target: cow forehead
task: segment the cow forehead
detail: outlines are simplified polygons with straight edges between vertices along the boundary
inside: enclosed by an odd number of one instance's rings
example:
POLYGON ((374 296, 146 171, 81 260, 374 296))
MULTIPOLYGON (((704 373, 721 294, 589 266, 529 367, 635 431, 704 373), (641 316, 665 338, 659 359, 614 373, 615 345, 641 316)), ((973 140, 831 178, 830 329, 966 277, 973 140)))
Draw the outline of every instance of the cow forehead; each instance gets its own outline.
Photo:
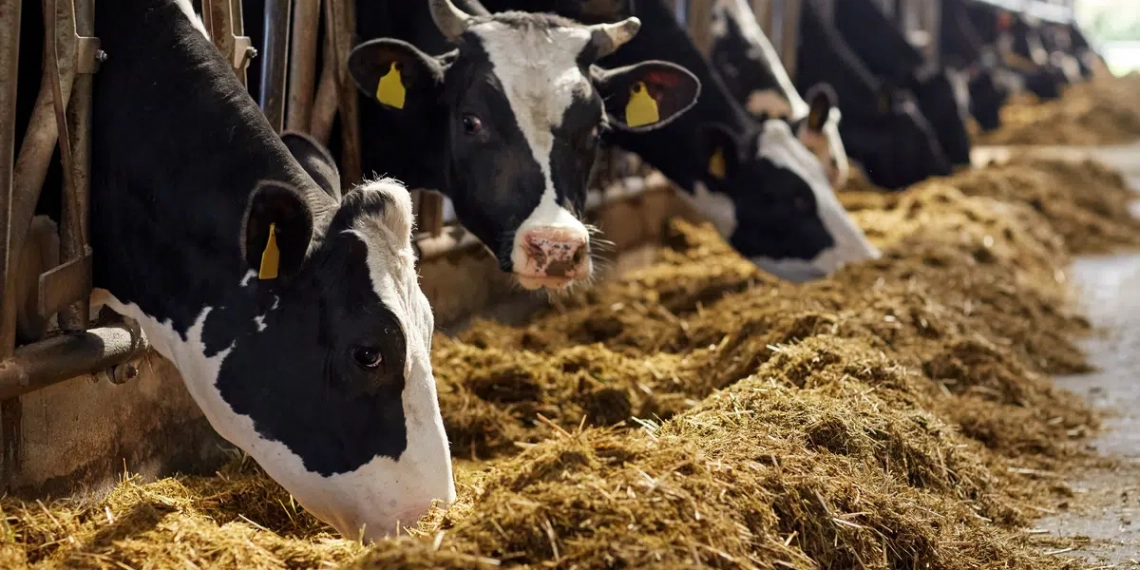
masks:
POLYGON ((551 128, 560 124, 567 109, 576 101, 587 96, 591 89, 590 83, 579 64, 578 58, 591 39, 591 32, 585 28, 565 26, 543 28, 516 23, 510 24, 493 20, 472 26, 469 31, 477 37, 487 55, 494 74, 499 81, 524 132, 531 129, 541 132, 549 132, 551 128))

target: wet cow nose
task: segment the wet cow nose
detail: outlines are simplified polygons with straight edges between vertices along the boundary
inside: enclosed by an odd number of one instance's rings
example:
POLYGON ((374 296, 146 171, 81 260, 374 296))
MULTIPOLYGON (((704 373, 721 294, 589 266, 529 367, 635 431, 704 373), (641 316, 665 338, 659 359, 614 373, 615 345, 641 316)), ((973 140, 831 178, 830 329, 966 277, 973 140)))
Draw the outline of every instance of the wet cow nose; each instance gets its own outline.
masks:
POLYGON ((575 279, 586 276, 589 248, 587 235, 578 228, 547 227, 526 229, 521 243, 525 260, 525 267, 517 269, 520 274, 529 277, 545 277, 575 279))

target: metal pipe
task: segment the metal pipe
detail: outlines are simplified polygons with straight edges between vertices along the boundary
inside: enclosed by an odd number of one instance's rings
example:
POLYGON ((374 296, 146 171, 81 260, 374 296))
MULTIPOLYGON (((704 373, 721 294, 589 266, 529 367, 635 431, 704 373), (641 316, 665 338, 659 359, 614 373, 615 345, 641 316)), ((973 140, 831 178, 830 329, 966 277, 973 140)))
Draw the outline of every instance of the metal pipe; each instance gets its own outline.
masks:
MULTIPOLYGON (((38 94, 30 121, 15 162, 13 191, 9 203, 8 250, 10 260, 21 252, 58 138, 58 130, 54 115, 54 101, 52 81, 56 76, 47 64, 49 42, 54 31, 58 50, 63 56, 57 63, 61 81, 59 86, 64 104, 68 103, 74 77, 76 46, 73 11, 69 6, 57 8, 54 17, 45 14, 45 21, 59 21, 57 26, 47 28, 45 35, 45 62, 38 94)), ((9 334, 15 327, 15 308, 19 302, 11 295, 3 295, 4 310, 0 314, 5 319, 0 324, 0 334, 9 334)), ((5 277, 5 290, 13 290, 15 276, 12 270, 5 277)))
MULTIPOLYGON (((783 63, 793 82, 798 58, 798 42, 802 2, 811 0, 785 0, 781 21, 782 28, 779 48, 783 54, 783 63)), ((831 22, 834 16, 834 5, 831 0, 820 0, 819 9, 827 21, 831 22)))
POLYGON ((329 36, 327 33, 325 37, 321 77, 314 97, 312 113, 308 132, 323 145, 327 145, 331 134, 332 125, 335 119, 337 108, 336 66, 329 36))
POLYGON ((143 355, 149 346, 146 338, 136 323, 121 323, 76 333, 67 333, 16 349, 12 356, 0 361, 0 399, 14 398, 75 377, 99 372, 128 362, 143 355))
POLYGON ((286 73, 288 68, 290 7, 289 0, 266 0, 264 18, 264 54, 261 69, 261 79, 259 104, 273 129, 279 133, 283 128, 286 85, 286 73))
POLYGON ((353 45, 356 25, 354 7, 354 3, 347 0, 326 0, 326 17, 328 24, 328 31, 333 49, 337 98, 339 102, 338 108, 341 119, 342 149, 341 165, 342 183, 346 189, 361 182, 362 176, 360 132, 357 91, 348 75, 347 60, 353 45))
POLYGON ((6 283, 13 278, 21 251, 9 248, 12 225, 12 208, 15 191, 14 182, 14 160, 17 84, 22 0, 0 0, 0 75, 4 80, 0 90, 0 301, 0 358, 11 354, 15 344, 15 328, 17 303, 7 291, 6 283))
POLYGON ((321 0, 294 0, 294 7, 290 62, 286 126, 287 130, 307 132, 311 121, 316 74, 317 39, 319 28, 321 0))
MULTIPOLYGON (((65 264, 87 255, 90 178, 90 128, 92 97, 92 75, 96 69, 87 66, 88 62, 77 61, 75 78, 70 101, 65 119, 67 126, 67 146, 70 150, 70 160, 63 163, 71 171, 70 182, 64 185, 61 216, 60 262, 65 264)), ((85 331, 89 322, 89 301, 91 290, 87 287, 74 292, 78 295, 66 309, 60 312, 58 319, 61 329, 68 331, 85 331)), ((94 0, 74 0, 75 32, 81 42, 89 42, 94 35, 94 0)), ((87 274, 81 282, 89 285, 92 279, 87 274)), ((80 58, 94 56, 80 51, 80 58)), ((95 55, 96 63, 100 57, 95 55)))

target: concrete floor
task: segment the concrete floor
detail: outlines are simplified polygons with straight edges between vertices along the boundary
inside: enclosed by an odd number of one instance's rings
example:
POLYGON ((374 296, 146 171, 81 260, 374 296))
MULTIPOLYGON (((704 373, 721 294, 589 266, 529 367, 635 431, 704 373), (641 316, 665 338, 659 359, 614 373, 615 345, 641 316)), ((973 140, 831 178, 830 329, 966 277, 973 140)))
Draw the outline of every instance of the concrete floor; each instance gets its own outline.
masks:
POLYGON ((1081 258, 1072 267, 1072 275, 1081 292, 1082 301, 1098 332, 1083 343, 1091 361, 1100 370, 1093 374, 1056 378, 1059 385, 1088 398, 1091 403, 1111 412, 1102 434, 1089 443, 1098 452, 1118 462, 1112 468, 1093 468, 1067 481, 1076 493, 1072 500, 1059 502, 1056 511, 1037 523, 1036 530, 1048 545, 1055 538, 1055 546, 1045 546, 1045 550, 1075 549, 1064 554, 1082 559, 1092 566, 1140 567, 1140 384, 1137 380, 1140 373, 1140 252, 1119 255, 1081 258))
MULTIPOLYGON (((1140 253, 1130 252, 1111 256, 1082 257, 1073 264, 1071 274, 1087 313, 1098 332, 1082 342, 1091 362, 1099 369, 1098 373, 1056 378, 1058 385, 1087 397, 1091 403, 1111 413, 1102 434, 1089 443, 1097 452, 1115 461, 1112 467, 1092 468, 1073 477, 1068 482, 1075 493, 1071 501, 1062 501, 1029 532, 1040 538, 1043 550, 1053 554, 1073 557, 1093 568, 1140 568, 1140 380, 1140 253)), ((1040 154, 1062 158, 1096 158, 1123 171, 1134 187, 1140 191, 1140 146, 1077 150, 1049 149, 1040 154)), ((1140 215, 1139 199, 1133 211, 1140 215)))

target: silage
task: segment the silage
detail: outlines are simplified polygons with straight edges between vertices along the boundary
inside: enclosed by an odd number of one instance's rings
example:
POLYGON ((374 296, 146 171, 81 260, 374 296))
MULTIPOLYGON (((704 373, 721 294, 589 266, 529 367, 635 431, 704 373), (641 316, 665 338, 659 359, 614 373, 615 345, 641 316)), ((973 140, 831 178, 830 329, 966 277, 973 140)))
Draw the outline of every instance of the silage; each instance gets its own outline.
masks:
POLYGON ((1107 77, 1067 87, 1062 98, 1042 103, 1031 95, 1020 95, 1013 98, 1001 111, 1002 126, 994 131, 977 135, 975 140, 981 144, 1008 145, 1103 145, 1132 143, 1140 138, 1140 100, 1136 96, 1136 89, 1140 82, 1140 73, 1119 78, 1107 77))
POLYGON ((251 464, 230 466, 218 477, 169 479, 150 484, 128 479, 105 499, 37 505, 3 501, 5 529, 0 555, 4 568, 316 568, 354 562, 356 568, 465 568, 522 565, 568 568, 818 568, 1050 568, 1060 562, 1035 555, 1015 529, 1032 518, 1027 508, 1057 490, 1023 473, 1063 468, 1096 420, 1082 402, 1051 386, 1046 375, 1088 368, 1072 342, 1089 327, 1071 308, 1064 267, 1074 251, 1135 243, 1134 226, 1112 209, 1121 199, 1119 178, 1087 165, 1083 171, 1037 163, 989 169, 925 183, 905 193, 864 199, 853 215, 883 249, 883 258, 846 268, 832 278, 805 285, 783 284, 737 256, 708 228, 675 223, 657 263, 560 302, 522 327, 482 322, 457 338, 437 338, 433 353, 445 421, 455 456, 466 460, 459 469, 460 503, 426 518, 415 536, 366 548, 334 537, 251 464), (1070 243, 1088 219, 1114 226, 1095 246, 1070 243), (1077 193, 1116 195, 1107 202, 1077 193), (1044 207, 1055 200, 1070 207, 1044 207))

